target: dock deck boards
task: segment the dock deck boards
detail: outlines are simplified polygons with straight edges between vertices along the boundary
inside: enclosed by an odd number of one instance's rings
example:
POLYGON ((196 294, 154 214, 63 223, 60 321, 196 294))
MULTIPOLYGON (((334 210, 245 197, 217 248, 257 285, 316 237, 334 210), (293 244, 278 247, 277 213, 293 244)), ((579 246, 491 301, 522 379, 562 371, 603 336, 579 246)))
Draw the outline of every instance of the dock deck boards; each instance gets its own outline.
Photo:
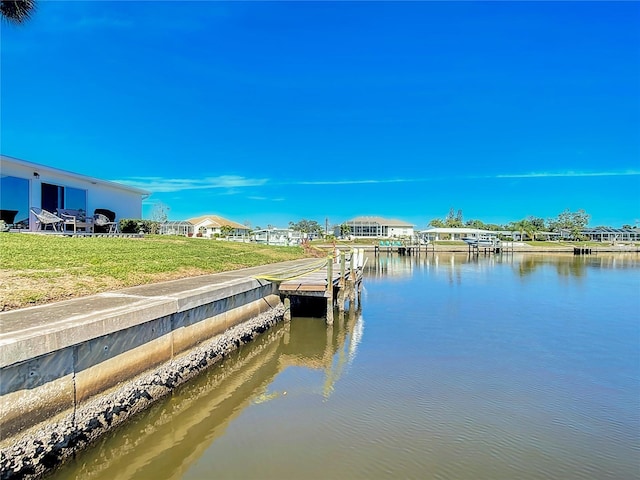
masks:
MULTIPOLYGON (((281 282, 279 286, 279 290, 281 294, 288 295, 327 296, 327 270, 323 270, 310 273, 294 279, 281 282)), ((340 281, 340 269, 334 265, 332 276, 332 285, 337 286, 340 281)), ((349 278, 349 268, 345 272, 345 278, 349 278)))

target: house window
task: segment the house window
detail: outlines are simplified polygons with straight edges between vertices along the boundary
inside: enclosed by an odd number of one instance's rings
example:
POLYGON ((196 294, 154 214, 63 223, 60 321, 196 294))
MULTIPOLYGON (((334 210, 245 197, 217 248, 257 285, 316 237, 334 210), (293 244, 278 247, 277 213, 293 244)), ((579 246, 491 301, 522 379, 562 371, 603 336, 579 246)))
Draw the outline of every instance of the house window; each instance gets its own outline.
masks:
POLYGON ((54 213, 58 208, 62 208, 86 211, 87 205, 87 192, 86 190, 45 183, 42 183, 42 190, 41 188, 42 197, 41 204, 43 209, 54 213))
POLYGON ((11 176, 2 176, 0 179, 0 208, 3 220, 7 223, 12 223, 17 227, 28 228, 29 206, 29 180, 11 176))
POLYGON ((86 212, 87 208, 87 192, 86 190, 69 187, 65 187, 65 208, 73 209, 78 210, 82 210, 86 212))

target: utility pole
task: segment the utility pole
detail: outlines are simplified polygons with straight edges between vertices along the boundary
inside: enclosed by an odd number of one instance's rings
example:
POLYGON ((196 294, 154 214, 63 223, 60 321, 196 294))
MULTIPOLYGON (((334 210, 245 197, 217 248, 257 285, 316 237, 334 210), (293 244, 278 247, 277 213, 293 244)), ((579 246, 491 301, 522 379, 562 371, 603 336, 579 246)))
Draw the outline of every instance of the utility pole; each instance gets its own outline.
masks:
POLYGON ((327 216, 325 219, 325 239, 328 235, 328 226, 329 220, 327 216))

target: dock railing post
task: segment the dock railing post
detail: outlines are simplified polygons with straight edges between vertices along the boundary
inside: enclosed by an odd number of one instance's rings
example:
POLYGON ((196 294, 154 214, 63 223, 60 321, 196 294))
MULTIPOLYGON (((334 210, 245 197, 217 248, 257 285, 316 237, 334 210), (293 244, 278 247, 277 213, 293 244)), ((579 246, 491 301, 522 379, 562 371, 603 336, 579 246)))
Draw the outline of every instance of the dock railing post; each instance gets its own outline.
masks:
POLYGON ((352 304, 355 300, 355 280, 357 265, 358 250, 354 249, 351 256, 349 278, 348 286, 349 292, 349 299, 352 304))
POLYGON ((364 249, 358 249, 358 253, 357 260, 356 269, 354 273, 353 285, 354 293, 354 301, 357 297, 357 305, 361 305, 361 294, 362 280, 361 276, 365 261, 365 253, 364 249))
POLYGON ((326 293, 327 301, 326 322, 329 326, 333 324, 333 262, 334 258, 332 256, 328 256, 327 263, 327 289, 326 293))
POLYGON ((346 269, 345 262, 346 256, 345 252, 340 252, 340 274, 338 296, 338 306, 339 312, 344 312, 345 294, 345 273, 346 269))

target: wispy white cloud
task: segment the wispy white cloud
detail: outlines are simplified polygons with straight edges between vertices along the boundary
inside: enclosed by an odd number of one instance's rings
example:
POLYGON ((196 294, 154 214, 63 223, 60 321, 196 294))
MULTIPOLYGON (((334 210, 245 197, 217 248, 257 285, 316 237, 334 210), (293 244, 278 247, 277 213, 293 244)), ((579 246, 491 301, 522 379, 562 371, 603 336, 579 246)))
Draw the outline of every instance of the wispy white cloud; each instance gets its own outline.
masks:
POLYGON ((604 172, 579 172, 575 171, 555 172, 540 172, 505 174, 498 174, 493 176, 483 177, 486 178, 542 178, 565 177, 596 177, 619 176, 635 176, 640 175, 640 170, 627 170, 616 172, 612 171, 604 172))
POLYGON ((188 190, 227 189, 234 189, 244 187, 260 186, 267 183, 268 179, 258 179, 229 175, 223 175, 225 176, 198 178, 193 179, 183 178, 141 177, 132 177, 123 179, 115 180, 115 182, 155 192, 172 192, 188 190))
POLYGON ((416 183, 442 181, 469 180, 478 179, 502 179, 525 178, 542 178, 565 177, 594 177, 617 176, 635 176, 640 175, 640 170, 626 170, 624 171, 582 172, 574 171, 552 172, 510 173, 503 173, 483 175, 437 175, 429 177, 403 178, 369 179, 349 179, 327 180, 298 181, 284 182, 280 185, 344 185, 375 184, 416 183))
MULTIPOLYGON (((416 178, 350 179, 291 180, 274 182, 265 178, 250 178, 241 176, 229 175, 191 179, 187 178, 139 177, 132 177, 113 180, 115 182, 159 193, 174 192, 192 190, 202 190, 225 189, 225 194, 234 195, 240 193, 238 189, 249 187, 272 186, 307 186, 350 185, 418 183, 440 181, 496 179, 527 179, 593 177, 640 176, 640 170, 626 170, 622 171, 581 172, 575 171, 551 172, 509 173, 502 173, 483 175, 437 176, 416 178)), ((283 198, 259 196, 249 196, 248 199, 262 201, 283 201, 283 198)))
POLYGON ((327 180, 305 181, 297 181, 288 183, 288 184, 305 185, 341 185, 364 184, 376 184, 399 183, 410 183, 429 180, 427 179, 422 179, 414 178, 412 179, 362 179, 340 180, 327 180))

